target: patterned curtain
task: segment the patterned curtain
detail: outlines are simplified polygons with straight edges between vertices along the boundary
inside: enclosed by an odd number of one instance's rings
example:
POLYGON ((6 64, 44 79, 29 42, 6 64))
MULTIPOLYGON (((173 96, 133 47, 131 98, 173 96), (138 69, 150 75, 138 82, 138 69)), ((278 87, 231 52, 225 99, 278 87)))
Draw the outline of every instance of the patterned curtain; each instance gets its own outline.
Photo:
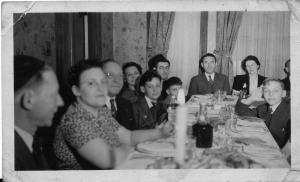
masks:
POLYGON ((162 54, 166 57, 169 46, 170 39, 174 20, 175 13, 173 12, 152 12, 148 14, 148 30, 147 51, 147 61, 154 56, 158 54, 162 54))
POLYGON ((218 61, 217 72, 227 75, 229 79, 230 85, 232 85, 233 79, 233 65, 231 57, 234 49, 235 43, 237 39, 238 33, 242 20, 243 12, 217 12, 217 23, 216 44, 216 49, 214 52, 217 56, 218 61))

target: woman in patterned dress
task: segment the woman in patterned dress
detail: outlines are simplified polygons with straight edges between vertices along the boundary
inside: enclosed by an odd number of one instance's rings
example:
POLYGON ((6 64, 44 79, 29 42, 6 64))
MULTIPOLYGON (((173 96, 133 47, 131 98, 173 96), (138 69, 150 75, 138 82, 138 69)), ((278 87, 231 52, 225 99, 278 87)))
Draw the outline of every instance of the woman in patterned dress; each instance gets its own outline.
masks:
POLYGON ((102 71, 100 63, 92 60, 83 60, 72 66, 69 72, 68 81, 77 100, 70 105, 67 111, 63 116, 59 124, 56 129, 54 141, 54 153, 57 159, 57 167, 60 169, 80 170, 85 169, 111 169, 122 162, 127 157, 129 150, 129 146, 133 146, 141 142, 147 141, 169 136, 172 132, 173 128, 169 123, 158 129, 130 131, 121 126, 112 116, 109 109, 105 107, 105 99, 107 95, 107 79, 102 71))

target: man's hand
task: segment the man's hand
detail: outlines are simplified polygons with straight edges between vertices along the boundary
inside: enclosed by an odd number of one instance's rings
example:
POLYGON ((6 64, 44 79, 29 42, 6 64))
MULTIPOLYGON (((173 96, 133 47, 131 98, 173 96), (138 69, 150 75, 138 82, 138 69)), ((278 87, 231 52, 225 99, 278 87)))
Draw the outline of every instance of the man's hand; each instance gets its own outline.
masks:
POLYGON ((164 125, 160 128, 159 129, 161 132, 163 137, 167 137, 172 135, 174 131, 174 127, 172 123, 169 121, 168 122, 164 123, 166 122, 161 123, 164 125))

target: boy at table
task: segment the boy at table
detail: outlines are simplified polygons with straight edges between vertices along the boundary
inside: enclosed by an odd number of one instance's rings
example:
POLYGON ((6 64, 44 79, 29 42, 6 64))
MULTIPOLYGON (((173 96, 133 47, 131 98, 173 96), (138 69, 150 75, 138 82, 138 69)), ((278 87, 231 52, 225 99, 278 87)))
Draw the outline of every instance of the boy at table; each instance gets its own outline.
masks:
POLYGON ((166 120, 167 116, 167 112, 164 108, 162 103, 158 102, 158 98, 160 97, 162 89, 162 81, 161 76, 157 73, 153 71, 147 71, 141 76, 139 84, 140 90, 140 91, 144 96, 140 98, 134 103, 133 104, 133 113, 135 125, 134 123, 134 129, 152 129, 157 127, 166 120))
POLYGON ((165 85, 167 96, 164 100, 163 103, 165 109, 167 109, 171 101, 171 100, 173 96, 176 100, 177 98, 178 92, 181 87, 182 89, 182 83, 181 79, 180 79, 177 77, 173 77, 169 78, 169 79, 165 81, 165 85))
POLYGON ((284 90, 284 85, 282 81, 278 79, 268 79, 263 82, 263 86, 258 88, 246 99, 239 100, 236 105, 236 111, 238 115, 249 116, 255 116, 264 119, 266 125, 270 131, 270 132, 281 149, 284 146, 290 137, 290 99, 285 98, 286 94, 286 90, 284 90), (262 95, 266 103, 260 105, 253 109, 248 108, 253 102, 261 100, 262 95))

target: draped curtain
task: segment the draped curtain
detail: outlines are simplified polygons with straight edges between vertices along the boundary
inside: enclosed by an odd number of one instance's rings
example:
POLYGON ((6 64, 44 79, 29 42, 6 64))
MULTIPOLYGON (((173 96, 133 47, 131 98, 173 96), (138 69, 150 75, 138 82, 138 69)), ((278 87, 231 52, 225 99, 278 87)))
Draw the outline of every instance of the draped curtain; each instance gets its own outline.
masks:
POLYGON ((187 90, 191 78, 198 74, 200 42, 200 12, 189 12, 191 13, 183 12, 176 12, 175 17, 172 34, 171 36, 169 50, 167 54, 167 58, 169 59, 171 63, 170 72, 170 76, 177 76, 182 80, 184 89, 187 90))
POLYGON ((217 17, 216 38, 216 48, 214 52, 217 56, 218 64, 217 68, 217 72, 224 74, 228 76, 230 84, 232 85, 233 79, 233 65, 231 57, 233 52, 238 35, 239 30, 242 20, 243 13, 241 12, 217 12, 217 17))
POLYGON ((152 13, 148 13, 148 30, 147 51, 147 60, 158 54, 163 54, 165 57, 167 54, 167 52, 169 48, 169 43, 173 27, 174 18, 175 14, 174 12, 150 12, 152 13))
POLYGON ((234 62, 234 75, 243 74, 244 73, 241 67, 241 62, 246 56, 251 55, 255 55, 260 60, 261 65, 258 73, 267 77, 282 78, 286 76, 283 69, 285 61, 290 58, 290 12, 245 12, 243 16, 243 20, 240 28, 238 37, 235 48, 232 55, 232 58, 234 62))

